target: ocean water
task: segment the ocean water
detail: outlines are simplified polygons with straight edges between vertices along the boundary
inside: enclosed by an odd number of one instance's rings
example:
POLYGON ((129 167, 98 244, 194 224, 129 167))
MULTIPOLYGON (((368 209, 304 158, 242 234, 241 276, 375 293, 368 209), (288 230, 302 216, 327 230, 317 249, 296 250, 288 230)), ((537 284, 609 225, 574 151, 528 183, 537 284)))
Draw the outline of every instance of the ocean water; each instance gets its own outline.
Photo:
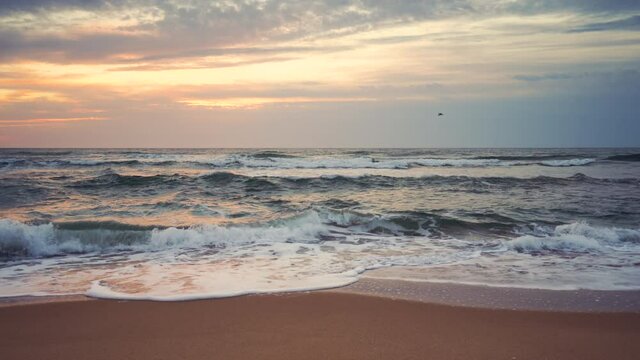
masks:
POLYGON ((640 149, 285 149, 154 149, 94 150, 0 149, 0 296, 78 294, 108 298, 174 300, 229 296, 241 294, 330 288, 345 285, 364 277, 534 288, 619 290, 640 289, 640 149))

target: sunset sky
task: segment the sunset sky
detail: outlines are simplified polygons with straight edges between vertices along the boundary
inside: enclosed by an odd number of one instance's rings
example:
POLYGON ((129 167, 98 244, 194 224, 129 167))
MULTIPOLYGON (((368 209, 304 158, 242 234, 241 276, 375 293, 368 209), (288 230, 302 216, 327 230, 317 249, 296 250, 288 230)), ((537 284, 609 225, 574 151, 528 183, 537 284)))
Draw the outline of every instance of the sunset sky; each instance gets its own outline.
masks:
POLYGON ((640 146, 640 1, 450 0, 419 1, 345 0, 289 1, 159 1, 3 0, 0 4, 0 147, 353 147, 640 146))

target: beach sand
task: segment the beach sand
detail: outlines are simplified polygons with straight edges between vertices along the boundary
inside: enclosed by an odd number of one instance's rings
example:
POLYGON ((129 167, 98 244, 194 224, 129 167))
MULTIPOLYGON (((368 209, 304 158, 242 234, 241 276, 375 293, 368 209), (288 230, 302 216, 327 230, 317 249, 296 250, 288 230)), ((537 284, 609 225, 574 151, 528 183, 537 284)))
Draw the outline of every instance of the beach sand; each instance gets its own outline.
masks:
POLYGON ((111 301, 106 300, 22 303, 14 303, 0 308, 0 359, 326 359, 638 359, 640 355, 640 313, 582 313, 489 309, 445 305, 339 292, 314 292, 277 295, 263 295, 211 300, 180 302, 111 301))

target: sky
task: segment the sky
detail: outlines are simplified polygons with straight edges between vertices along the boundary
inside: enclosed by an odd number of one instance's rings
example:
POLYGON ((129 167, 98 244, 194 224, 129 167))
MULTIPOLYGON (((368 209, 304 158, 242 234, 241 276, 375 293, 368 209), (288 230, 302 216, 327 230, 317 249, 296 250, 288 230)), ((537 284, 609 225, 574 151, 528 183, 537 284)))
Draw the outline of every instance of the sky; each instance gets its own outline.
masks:
POLYGON ((0 147, 541 147, 640 146, 640 0, 495 0, 385 0, 239 1, 63 0, 1 0, 0 5, 0 147))

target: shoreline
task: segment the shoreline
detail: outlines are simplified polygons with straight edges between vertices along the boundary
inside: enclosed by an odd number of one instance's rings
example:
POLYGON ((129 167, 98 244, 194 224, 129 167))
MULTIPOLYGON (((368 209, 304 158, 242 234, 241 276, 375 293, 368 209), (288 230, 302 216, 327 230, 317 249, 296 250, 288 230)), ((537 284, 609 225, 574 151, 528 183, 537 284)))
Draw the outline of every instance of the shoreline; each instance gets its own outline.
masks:
POLYGON ((640 313, 586 313, 488 309, 446 305, 332 291, 319 291, 175 302, 128 301, 98 300, 30 303, 26 306, 0 307, 0 348, 7 359, 63 359, 80 358, 103 359, 125 358, 140 359, 208 359, 213 358, 236 359, 256 358, 267 359, 421 359, 426 358, 449 359, 633 359, 640 351, 640 313))
POLYGON ((44 296, 27 295, 4 297, 0 298, 0 308, 19 306, 53 303, 75 302, 97 300, 96 298, 92 298, 82 294, 75 294, 71 295, 42 295, 44 296))
POLYGON ((558 290, 480 285, 471 285, 455 283, 420 281, 411 281, 395 279, 371 278, 365 276, 356 282, 345 287, 327 290, 334 292, 376 296, 385 298, 406 300, 434 304, 494 310, 565 312, 588 313, 592 312, 613 313, 640 313, 640 290, 558 290))
MULTIPOLYGON (((324 293, 347 294, 382 298, 392 300, 402 300, 437 305, 495 310, 536 311, 574 313, 640 313, 640 290, 556 290, 459 284, 455 283, 420 281, 410 281, 395 279, 369 278, 365 276, 354 283, 340 287, 307 291, 289 291, 270 293, 259 293, 225 297, 212 297, 208 299, 165 301, 170 303, 201 301, 211 301, 246 297, 279 296, 302 294, 324 293)), ((113 299, 96 298, 82 294, 73 295, 20 296, 0 298, 0 308, 25 305, 99 300, 110 301, 156 302, 147 300, 113 299)))

